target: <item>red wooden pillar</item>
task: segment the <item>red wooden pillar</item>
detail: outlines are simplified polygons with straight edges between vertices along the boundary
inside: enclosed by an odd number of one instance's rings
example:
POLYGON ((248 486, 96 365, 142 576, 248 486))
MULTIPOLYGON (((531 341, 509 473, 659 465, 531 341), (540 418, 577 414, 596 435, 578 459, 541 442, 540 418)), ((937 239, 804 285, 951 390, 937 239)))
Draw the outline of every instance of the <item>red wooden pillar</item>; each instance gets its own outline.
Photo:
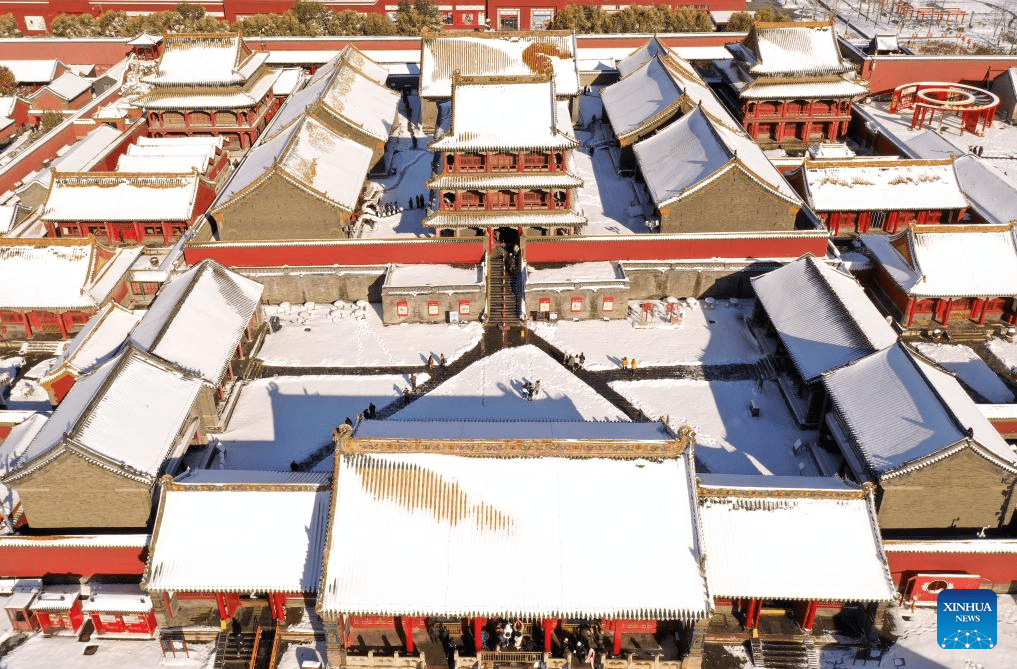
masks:
POLYGON ((802 624, 803 631, 811 632, 814 624, 815 617, 817 612, 818 606, 816 601, 808 601, 804 609, 802 624))
POLYGON ((484 626, 487 624, 487 618, 474 618, 474 629, 475 649, 478 653, 483 650, 482 635, 484 626))
POLYGON ((983 298, 975 298, 969 315, 969 319, 977 321, 981 324, 984 319, 984 315, 986 300, 983 298))
POLYGON ((755 628, 758 623, 759 614, 761 606, 761 600, 757 599, 749 599, 747 609, 745 627, 749 629, 755 628))
POLYGON ((913 325, 914 317, 915 302, 914 298, 908 298, 907 303, 905 308, 904 319, 908 328, 909 328, 913 325))
POLYGON ((414 624, 413 623, 414 618, 405 617, 401 617, 401 623, 405 636, 405 650, 408 655, 412 655, 415 651, 413 635, 414 624))
POLYGON ((543 619, 542 623, 544 636, 544 653, 551 653, 553 636, 554 630, 558 619, 543 619))
POLYGON ((224 593, 218 592, 215 595, 221 621, 222 620, 228 620, 231 616, 228 610, 224 593))
POLYGON ((941 300, 941 304, 943 315, 942 319, 941 319, 944 326, 948 325, 952 314, 952 300, 948 299, 943 299, 945 300, 941 300))
POLYGON ((614 656, 618 656, 620 654, 623 636, 625 629, 625 627, 620 620, 614 620, 614 634, 613 649, 612 651, 614 656))

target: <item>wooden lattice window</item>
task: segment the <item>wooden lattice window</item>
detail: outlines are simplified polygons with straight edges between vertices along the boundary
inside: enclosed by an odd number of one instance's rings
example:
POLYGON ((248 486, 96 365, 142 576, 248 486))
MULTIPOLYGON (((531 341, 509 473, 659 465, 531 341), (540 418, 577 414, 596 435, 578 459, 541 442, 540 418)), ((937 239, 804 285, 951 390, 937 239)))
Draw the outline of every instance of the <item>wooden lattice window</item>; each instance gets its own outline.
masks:
POLYGON ((492 209, 497 210, 515 210, 517 205, 516 193, 508 190, 501 190, 491 193, 492 203, 492 209))
POLYGON ((539 190, 529 190, 523 192, 523 209, 544 209, 548 208, 548 192, 539 190))
POLYGON ((492 172, 496 172, 517 171, 517 157, 513 154, 498 153, 489 156, 490 168, 492 172))

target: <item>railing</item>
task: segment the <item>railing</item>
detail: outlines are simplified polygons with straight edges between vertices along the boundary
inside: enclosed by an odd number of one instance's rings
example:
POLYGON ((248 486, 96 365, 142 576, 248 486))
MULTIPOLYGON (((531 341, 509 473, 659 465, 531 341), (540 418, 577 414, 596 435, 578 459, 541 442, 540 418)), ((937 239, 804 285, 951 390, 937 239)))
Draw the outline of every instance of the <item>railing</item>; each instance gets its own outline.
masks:
POLYGON ((479 662, 498 663, 512 663, 532 665, 545 659, 543 653, 530 651, 482 651, 477 654, 477 659, 479 662))
POLYGON ((257 661, 260 643, 263 630, 260 624, 257 628, 253 642, 250 660, 248 665, 248 669, 255 669, 257 661))

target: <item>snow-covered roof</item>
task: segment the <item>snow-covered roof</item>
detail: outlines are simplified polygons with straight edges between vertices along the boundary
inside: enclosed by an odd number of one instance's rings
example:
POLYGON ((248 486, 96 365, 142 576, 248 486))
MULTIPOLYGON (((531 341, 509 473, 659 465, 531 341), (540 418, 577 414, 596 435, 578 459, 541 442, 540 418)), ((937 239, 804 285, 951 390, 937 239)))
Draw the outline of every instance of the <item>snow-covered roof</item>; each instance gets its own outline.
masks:
POLYGON ((880 210, 919 210, 964 209, 969 204, 960 188, 952 160, 914 160, 878 161, 860 160, 838 161, 806 161, 802 170, 807 200, 814 210, 821 212, 880 210))
MULTIPOLYGON (((141 136, 136 139, 133 146, 143 147, 147 146, 170 147, 175 147, 188 145, 198 147, 210 147, 213 151, 216 149, 222 149, 224 145, 224 138, 221 136, 183 136, 155 137, 141 136)), ((129 146, 127 150, 131 150, 129 146)))
POLYGON ((870 43, 870 52, 884 51, 893 52, 899 52, 901 49, 898 41, 898 37, 896 33, 874 35, 870 43))
POLYGON ((65 148, 64 152, 53 160, 51 167, 44 168, 24 178, 25 188, 36 185, 48 188, 52 182, 52 175, 54 170, 69 172, 86 171, 95 165, 98 160, 107 154, 113 143, 121 140, 121 131, 111 126, 101 123, 98 127, 70 146, 65 148))
POLYGON ((267 58, 268 53, 246 54, 240 34, 167 34, 164 40, 161 55, 157 64, 155 73, 143 78, 144 82, 159 86, 234 85, 245 82, 257 67, 267 58), (252 61, 256 68, 251 69, 252 61))
POLYGON ((154 482, 166 458, 181 455, 173 450, 178 447, 186 449, 188 443, 178 444, 178 436, 203 384, 201 380, 174 368, 155 357, 130 345, 119 354, 89 374, 79 378, 18 461, 19 468, 8 475, 17 478, 45 464, 61 450, 70 450, 120 475, 145 482, 154 482))
POLYGON ((23 610, 27 609, 42 588, 42 579, 18 579, 14 585, 12 594, 8 597, 4 603, 4 608, 10 610, 23 610))
POLYGON ((174 482, 164 486, 143 585, 147 591, 256 592, 310 593, 317 591, 321 576, 322 552, 328 524, 330 493, 329 485, 320 483, 226 484, 212 486, 174 482))
POLYGON ((57 70, 64 64, 56 59, 40 59, 36 60, 0 60, 0 67, 6 67, 12 71, 17 84, 46 84, 54 80, 57 76, 57 70))
POLYGON ((450 133, 433 141, 429 147, 431 151, 447 151, 513 149, 537 148, 542 149, 570 149, 578 146, 578 142, 559 129, 556 103, 552 81, 548 78, 532 77, 507 80, 494 78, 457 78, 452 88, 452 127, 450 133))
POLYGON ((49 194, 41 215, 42 220, 51 221, 189 221, 194 217, 199 181, 198 173, 184 174, 73 173, 55 172, 49 194))
POLYGON ((626 77, 631 73, 639 69, 649 62, 662 55, 666 56, 670 53, 670 49, 665 45, 654 35, 642 46, 635 50, 625 58, 617 62, 616 68, 622 78, 626 77))
POLYGON ((755 75, 818 75, 839 74, 851 71, 855 68, 850 62, 842 58, 832 22, 800 22, 766 23, 755 23, 746 43, 752 48, 758 61, 750 67, 750 72, 755 75))
POLYGON ((339 60, 351 65, 377 83, 383 85, 386 83, 389 75, 387 68, 373 60, 353 44, 348 44, 339 55, 339 60))
POLYGON ((213 213, 231 203, 234 199, 245 196, 275 173, 296 185, 346 211, 353 211, 372 161, 372 149, 336 133, 313 117, 305 116, 267 142, 259 145, 249 152, 219 196, 211 209, 213 213))
POLYGON ((357 425, 354 435, 357 439, 374 441, 387 439, 404 440, 408 438, 452 440, 484 440, 551 439, 563 441, 581 441, 591 454, 597 452, 597 442, 607 441, 613 444, 627 441, 640 442, 665 441, 674 438, 660 422, 602 421, 466 420, 411 420, 389 419, 385 420, 363 421, 357 425))
POLYGON ((190 142, 185 143, 141 144, 129 145, 124 155, 136 157, 155 156, 187 156, 200 155, 207 161, 212 159, 216 155, 217 149, 214 145, 190 142))
POLYGON ((536 448, 531 457, 465 456, 445 452, 340 454, 336 467, 336 493, 318 609, 325 613, 582 618, 603 617, 693 619, 705 617, 712 605, 699 562, 700 551, 692 485, 693 467, 688 449, 681 456, 658 459, 632 459, 540 457, 536 448), (631 546, 625 542, 602 542, 588 551, 601 528, 621 523, 632 536, 654 536, 654 550, 641 553, 639 570, 632 570, 631 546), (572 513, 576 508, 597 508, 596 514, 572 513), (604 574, 625 572, 625 579, 603 578, 604 574))
POLYGON ((614 262, 605 261, 574 263, 559 267, 536 268, 532 266, 526 267, 526 287, 541 290, 545 290, 551 287, 575 287, 597 285, 628 285, 628 280, 621 266, 614 262))
POLYGON ((645 132, 654 125, 680 113, 683 92, 674 81, 660 58, 653 58, 640 67, 601 91, 601 100, 615 134, 621 141, 645 132))
POLYGON ((377 82, 351 65, 344 63, 336 69, 336 73, 322 93, 321 98, 327 109, 348 122, 355 128, 381 141, 387 141, 398 110, 400 94, 377 82))
POLYGON ((49 84, 46 88, 58 96, 69 101, 77 97, 86 91, 90 89, 92 82, 88 79, 77 75, 72 72, 65 72, 49 84))
POLYGON ((227 269, 212 260, 205 260, 164 286, 132 333, 131 340, 137 346, 216 385, 221 381, 235 350, 258 307, 263 289, 262 285, 227 269))
POLYGON ((125 153, 119 157, 116 168, 116 172, 140 174, 181 174, 195 172, 203 173, 208 165, 208 157, 201 153, 170 155, 151 153, 140 155, 130 155, 125 153))
POLYGON ((90 319, 71 341, 63 355, 63 362, 81 374, 87 372, 94 367, 107 361, 122 345, 131 331, 140 320, 140 316, 112 301, 90 319))
POLYGON ((154 46, 160 44, 164 38, 159 34, 150 34, 144 31, 126 43, 130 46, 154 46))
POLYGON ((91 583, 89 597, 82 603, 82 611, 87 614, 94 613, 114 612, 119 613, 145 613, 152 610, 152 598, 137 585, 131 584, 97 583, 91 583))
POLYGON ((826 373, 823 378, 834 407, 850 434, 851 441, 869 470, 879 476, 893 475, 948 455, 955 448, 970 447, 1001 466, 1016 472, 1015 456, 1007 444, 982 414, 955 378, 912 352, 902 344, 897 344, 839 369, 826 373))
POLYGON ((546 73, 548 64, 553 69, 555 94, 562 97, 578 95, 579 89, 579 76, 575 58, 576 42, 574 33, 563 31, 538 31, 529 33, 474 33, 427 35, 421 40, 420 95, 424 98, 449 98, 452 94, 454 73, 464 76, 518 76, 546 73))
POLYGON ((81 594, 81 584, 71 584, 61 585, 44 585, 32 602, 29 608, 34 611, 68 611, 72 609, 81 594))
POLYGON ((139 246, 105 250, 93 241, 82 239, 59 239, 25 240, 4 239, 0 249, 0 305, 6 308, 68 309, 77 308, 95 308, 105 303, 143 249, 139 246))
POLYGON ((3 235, 9 232, 14 227, 16 219, 21 209, 18 204, 10 204, 8 205, 0 205, 0 235, 3 235))
POLYGON ((1017 245, 1010 225, 1002 226, 925 226, 907 229, 894 236, 873 234, 861 235, 862 241, 889 275, 907 294, 917 297, 981 296, 986 297, 1017 295, 1017 245))
POLYGON ((303 83, 306 78, 305 74, 301 68, 286 68, 281 70, 280 74, 273 84, 272 91, 274 96, 289 96, 303 83))
POLYGON ((196 109, 242 109, 254 107, 266 97, 280 74, 278 70, 265 70, 259 76, 250 78, 243 86, 224 88, 210 88, 206 90, 199 88, 156 88, 134 101, 132 105, 145 109, 191 110, 196 109))
POLYGON ((898 337, 854 278, 830 267, 824 262, 809 255, 778 269, 753 278, 752 284, 760 304, 767 314, 794 365, 803 379, 809 381, 832 369, 840 367, 894 344, 898 337))
POLYGON ((741 129, 727 126, 724 121, 709 114, 702 106, 698 106, 658 133, 633 145, 635 156, 651 196, 658 207, 672 203, 694 192, 732 169, 739 169, 770 192, 796 206, 802 206, 800 198, 754 142, 741 129))
POLYGON ((502 227, 516 227, 521 225, 532 226, 569 226, 584 225, 588 220, 581 214, 574 211, 559 211, 549 212, 524 211, 514 214, 510 213, 500 214, 470 213, 436 213, 424 219, 422 223, 425 227, 445 228, 450 227, 474 227, 479 226, 502 227))
POLYGON ((894 597, 895 588, 882 547, 872 499, 860 490, 818 490, 810 487, 806 478, 801 479, 803 489, 782 487, 778 490, 768 489, 768 477, 755 476, 755 489, 716 487, 701 484, 699 488, 699 506, 706 559, 706 574, 714 596, 737 598, 846 601, 888 601, 894 597))
POLYGON ((800 81, 790 80, 756 80, 750 83, 739 91, 739 97, 743 99, 761 99, 765 100, 801 97, 806 99, 817 98, 852 98, 864 95, 869 92, 868 88, 861 84, 838 77, 830 77, 819 80, 804 80, 800 81))
POLYGON ((416 264, 406 265, 394 264, 389 266, 384 283, 384 288, 436 288, 458 286, 475 286, 484 284, 483 270, 481 266, 469 267, 456 267, 448 265, 424 264, 416 264))
MULTIPOLYGON (((955 159, 954 168, 961 188, 970 201, 972 209, 983 219, 992 224, 1004 225, 1017 220, 1017 188, 998 171, 985 164, 982 159, 971 154, 967 154, 955 159)), ((934 132, 932 136, 939 138, 934 132)))

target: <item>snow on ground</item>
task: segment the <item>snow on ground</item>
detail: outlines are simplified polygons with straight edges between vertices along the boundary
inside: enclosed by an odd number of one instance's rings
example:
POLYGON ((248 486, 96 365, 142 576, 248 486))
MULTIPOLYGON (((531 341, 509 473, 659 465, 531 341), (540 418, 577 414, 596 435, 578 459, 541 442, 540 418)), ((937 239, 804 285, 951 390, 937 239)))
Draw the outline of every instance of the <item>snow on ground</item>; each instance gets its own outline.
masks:
POLYGON ((499 351, 472 364, 455 376, 393 415, 393 419, 575 420, 628 420, 624 413, 542 351, 531 344, 499 351), (540 392, 533 401, 526 400, 522 385, 527 381, 533 382, 540 379, 540 392))
MULTIPOLYGON (((997 616, 998 642, 995 648, 986 650, 957 650, 940 648, 937 642, 936 625, 937 611, 933 608, 917 609, 904 624, 901 637, 895 645, 891 646, 877 666, 882 667, 903 667, 907 669, 1013 669, 1017 655, 1017 606, 1013 595, 999 595, 997 616)), ((820 651, 822 669, 846 669, 853 666, 854 650, 831 649, 820 651)), ((865 666, 875 667, 878 663, 870 661, 865 666)))
POLYGON ((916 343, 916 349, 956 375, 964 383, 982 396, 991 403, 1001 404, 1014 402, 1014 395, 989 366, 969 347, 960 345, 916 343))
POLYGON ((300 669, 304 661, 316 661, 320 662, 322 667, 326 666, 326 646, 324 641, 319 641, 314 644, 296 644, 288 646, 281 655, 277 665, 277 669, 300 669))
MULTIPOLYGON (((648 233, 643 212, 634 193, 632 180, 624 178, 618 174, 608 148, 573 150, 572 159, 576 173, 585 183, 578 193, 579 207, 588 220, 581 232, 586 235, 648 233)), ((585 142, 590 141, 590 134, 586 132, 576 132, 577 138, 585 142)))
MULTIPOLYGON (((681 325, 660 324, 652 327, 633 327, 633 320, 592 321, 561 321, 557 324, 531 323, 531 327, 536 334, 564 352, 574 354, 585 353, 586 359, 585 368, 592 370, 616 369, 620 367, 620 358, 636 358, 639 368, 680 365, 705 365, 758 362, 763 356, 743 321, 743 315, 752 313, 753 301, 740 300, 735 307, 726 301, 718 301, 712 308, 701 301, 685 307, 681 325)), ((629 302, 630 311, 639 307, 640 302, 629 302)))
POLYGON ((433 230, 424 228, 421 224, 425 214, 425 209, 409 207, 411 198, 415 199, 419 195, 423 195, 426 201, 429 192, 425 185, 432 176, 432 160, 435 155, 426 150, 431 139, 429 135, 417 139, 415 149, 411 138, 391 139, 389 143, 395 175, 373 180, 384 188, 384 193, 380 200, 381 204, 394 204, 404 208, 402 212, 381 219, 373 228, 366 226, 361 234, 364 238, 409 236, 416 237, 433 236, 433 230))
POLYGON ((50 402, 48 393, 34 380, 23 378, 16 383, 10 390, 6 403, 8 409, 17 410, 48 411, 53 408, 50 402))
POLYGON ((437 324, 412 324, 384 325, 379 314, 380 305, 370 305, 363 309, 354 309, 351 304, 341 308, 325 305, 308 306, 300 305, 265 306, 266 317, 279 315, 282 327, 277 333, 268 332, 258 357, 268 366, 313 367, 380 367, 425 365, 429 355, 445 354, 448 361, 453 361, 477 345, 483 333, 482 325, 474 322, 457 325, 437 324))
POLYGON ((617 381, 610 386, 652 419, 667 417, 669 425, 675 430, 684 423, 689 425, 696 431, 696 457, 711 473, 782 475, 821 475, 805 451, 796 457, 791 448, 797 439, 815 442, 816 433, 800 430, 791 416, 775 381, 764 381, 761 391, 756 381, 704 381, 684 379, 660 379, 641 381, 617 381), (760 417, 750 417, 749 401, 754 401, 760 409, 760 417))
POLYGON ((996 337, 989 340, 987 344, 987 348, 992 355, 1013 374, 1017 377, 1017 341, 1013 342, 1009 342, 1004 339, 996 337))
POLYGON ((332 430, 348 417, 355 419, 372 401, 379 409, 401 395, 402 388, 409 385, 408 375, 356 376, 329 375, 325 376, 300 376, 257 379, 244 386, 226 431, 219 436, 218 441, 225 446, 227 454, 225 468, 239 470, 268 470, 287 471, 292 460, 301 460, 323 445, 331 441, 332 430))
POLYGON ((212 646, 208 644, 189 643, 190 658, 178 653, 177 657, 164 657, 158 640, 131 640, 93 639, 88 645, 69 637, 47 637, 37 634, 29 637, 25 643, 0 659, 0 669, 40 669, 48 667, 64 669, 137 669, 163 667, 177 667, 183 669, 207 669, 211 667, 214 656, 212 646), (87 656, 82 653, 86 647, 95 644, 99 649, 92 655, 87 656))

